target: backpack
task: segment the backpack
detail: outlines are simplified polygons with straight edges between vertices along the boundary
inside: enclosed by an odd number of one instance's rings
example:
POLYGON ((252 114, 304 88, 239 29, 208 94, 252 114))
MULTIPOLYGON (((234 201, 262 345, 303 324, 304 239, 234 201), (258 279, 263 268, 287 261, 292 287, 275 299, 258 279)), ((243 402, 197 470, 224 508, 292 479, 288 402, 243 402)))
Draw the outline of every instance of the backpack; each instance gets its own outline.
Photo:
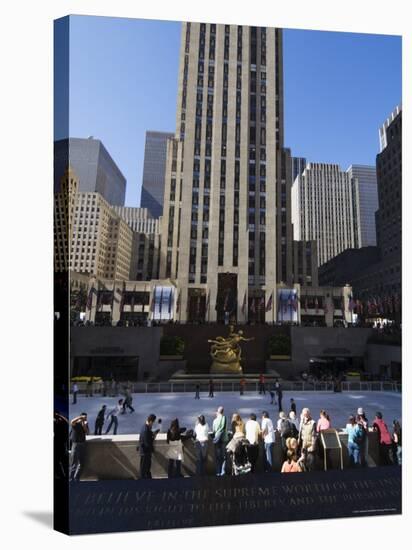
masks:
POLYGON ((293 432, 291 422, 287 419, 282 419, 280 425, 280 434, 282 438, 292 437, 293 436, 293 432))

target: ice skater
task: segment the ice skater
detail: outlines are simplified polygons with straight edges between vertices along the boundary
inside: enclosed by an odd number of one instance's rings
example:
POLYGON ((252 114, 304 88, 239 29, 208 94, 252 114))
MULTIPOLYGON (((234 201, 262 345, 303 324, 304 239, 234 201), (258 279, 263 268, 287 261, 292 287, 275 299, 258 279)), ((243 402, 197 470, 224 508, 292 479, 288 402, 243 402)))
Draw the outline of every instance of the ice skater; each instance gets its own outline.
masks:
POLYGON ((118 416, 121 412, 123 407, 123 399, 119 399, 118 403, 114 409, 112 409, 108 415, 109 418, 110 416, 110 422, 108 427, 106 430, 105 434, 107 435, 110 431, 110 430, 114 425, 113 435, 117 435, 118 423, 118 416))

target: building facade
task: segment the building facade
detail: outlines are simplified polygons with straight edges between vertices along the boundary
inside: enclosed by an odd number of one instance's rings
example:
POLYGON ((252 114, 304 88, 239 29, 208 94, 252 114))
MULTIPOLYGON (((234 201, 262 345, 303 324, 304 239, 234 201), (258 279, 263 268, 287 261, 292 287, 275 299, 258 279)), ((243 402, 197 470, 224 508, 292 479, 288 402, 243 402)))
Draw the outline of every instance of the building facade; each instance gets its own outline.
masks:
POLYGON ((317 250, 317 245, 316 241, 293 241, 293 252, 292 265, 293 283, 297 283, 302 286, 317 287, 318 285, 318 273, 317 250))
POLYGON ((129 278, 137 281, 144 280, 159 279, 159 271, 161 244, 161 233, 162 217, 158 218, 152 218, 147 208, 123 207, 115 207, 114 209, 119 216, 126 222, 133 231, 132 253, 129 278))
POLYGON ((321 265, 346 249, 355 247, 353 196, 352 186, 348 173, 342 171, 337 164, 309 163, 302 174, 296 178, 292 186, 292 220, 295 240, 316 240, 318 249, 318 265, 321 265))
POLYGON ((335 286, 342 286, 348 283, 353 285, 355 292, 359 290, 356 283, 360 275, 370 266, 379 262, 379 248, 370 246, 357 249, 352 248, 345 250, 319 267, 319 281, 320 285, 335 286))
POLYGON ((143 174, 140 207, 147 208, 151 216, 155 218, 162 216, 163 212, 163 207, 165 180, 166 159, 167 147, 167 140, 175 137, 173 133, 153 131, 147 131, 146 135, 143 174))
POLYGON ((54 143, 54 189, 57 193, 60 188, 60 183, 69 165, 78 177, 78 192, 98 193, 111 205, 124 205, 126 186, 126 179, 100 140, 91 137, 87 139, 74 138, 59 140, 54 143))
POLYGON ((68 270, 82 274, 94 275, 98 277, 124 280, 129 278, 132 249, 132 230, 118 215, 104 198, 97 192, 79 192, 79 181, 73 170, 69 169, 62 180, 59 192, 55 193, 54 214, 54 248, 55 272, 63 272, 68 270))
MULTIPOLYGON (((259 298, 266 303, 272 295, 272 307, 276 308, 277 247, 281 239, 276 221, 281 198, 277 196, 281 187, 279 159, 283 146, 283 108, 282 33, 279 29, 193 23, 184 23, 182 27, 176 130, 175 140, 168 141, 160 276, 178 279, 181 293, 182 320, 190 319, 200 299, 200 317, 211 321, 222 320, 228 313, 239 322, 246 322, 254 299, 259 298)), ((284 213, 284 244, 286 248, 286 205, 284 213)), ((267 310, 265 319, 271 321, 274 313, 267 310)), ((283 202, 288 199, 284 188, 283 202)))
POLYGON ((397 116, 401 113, 402 107, 400 105, 395 107, 395 108, 379 129, 379 135, 380 153, 384 150, 388 144, 388 129, 397 116))
POLYGON ((292 183, 294 182, 297 177, 301 175, 306 167, 307 162, 306 158, 302 157, 293 157, 291 158, 292 164, 292 183))
POLYGON ((357 248, 372 246, 376 246, 376 231, 375 214, 378 208, 378 193, 376 173, 376 167, 363 165, 351 165, 347 171, 352 185, 352 189, 354 218, 355 246, 357 248))

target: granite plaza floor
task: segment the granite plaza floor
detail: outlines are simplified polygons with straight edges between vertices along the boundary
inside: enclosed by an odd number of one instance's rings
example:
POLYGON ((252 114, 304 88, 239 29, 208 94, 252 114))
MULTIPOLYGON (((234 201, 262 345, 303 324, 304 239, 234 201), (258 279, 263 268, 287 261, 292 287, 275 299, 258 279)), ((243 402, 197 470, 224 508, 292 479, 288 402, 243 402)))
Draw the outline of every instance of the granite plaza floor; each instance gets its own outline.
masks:
MULTIPOLYGON (((229 420, 233 413, 238 412, 245 420, 252 411, 260 418, 262 411, 267 410, 272 419, 278 419, 278 407, 270 404, 270 394, 260 395, 255 392, 247 392, 241 397, 238 392, 216 392, 214 398, 207 397, 207 393, 201 393, 200 400, 196 400, 193 393, 133 393, 134 414, 129 412, 119 416, 118 434, 137 434, 149 414, 154 413, 158 418, 162 418, 162 431, 166 431, 172 419, 178 417, 181 427, 193 428, 198 414, 204 414, 210 427, 214 418, 217 407, 223 405, 229 420)), ((317 419, 322 408, 328 411, 331 418, 332 426, 338 429, 345 426, 349 415, 355 413, 358 407, 363 407, 369 421, 373 421, 376 411, 381 411, 390 429, 394 418, 401 420, 402 408, 401 394, 385 392, 345 392, 336 394, 331 392, 284 392, 282 404, 284 409, 289 410, 290 397, 295 398, 298 414, 303 407, 310 407, 313 418, 317 419)), ((94 424, 96 416, 102 404, 107 404, 107 411, 114 407, 119 398, 98 396, 88 397, 79 394, 76 405, 70 404, 70 419, 84 411, 88 414, 90 432, 94 434, 94 424)), ((103 433, 107 426, 106 422, 103 433)))

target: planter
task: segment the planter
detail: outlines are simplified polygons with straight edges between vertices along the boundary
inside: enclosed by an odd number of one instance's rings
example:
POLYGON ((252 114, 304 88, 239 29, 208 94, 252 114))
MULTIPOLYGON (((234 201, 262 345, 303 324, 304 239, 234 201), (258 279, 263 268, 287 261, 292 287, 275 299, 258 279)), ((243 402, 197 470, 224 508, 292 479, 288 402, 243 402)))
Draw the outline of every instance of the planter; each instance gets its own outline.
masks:
POLYGON ((270 360, 284 361, 291 360, 291 356, 289 355, 271 355, 269 356, 270 360))
POLYGON ((178 361, 183 360, 183 355, 160 355, 159 359, 161 360, 159 361, 178 361))

